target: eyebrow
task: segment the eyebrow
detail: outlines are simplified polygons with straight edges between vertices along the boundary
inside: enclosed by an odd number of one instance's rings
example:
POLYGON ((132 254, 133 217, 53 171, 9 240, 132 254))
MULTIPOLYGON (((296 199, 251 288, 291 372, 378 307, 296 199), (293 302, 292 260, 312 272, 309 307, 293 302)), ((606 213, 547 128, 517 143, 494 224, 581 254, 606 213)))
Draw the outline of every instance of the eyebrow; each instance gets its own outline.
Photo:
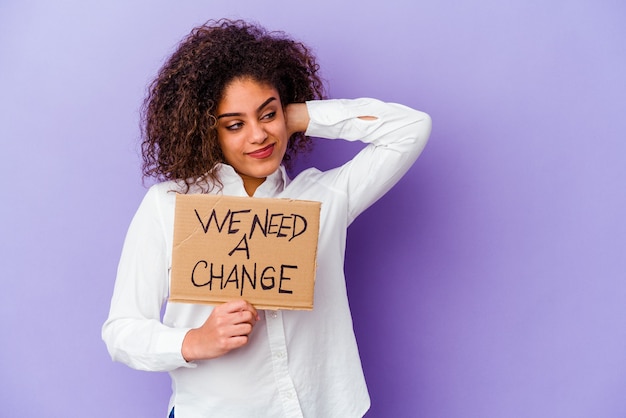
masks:
MULTIPOLYGON (((274 97, 270 97, 265 101, 257 108, 257 112, 259 112, 270 103, 276 100, 276 98, 274 97)), ((218 119, 226 117, 232 117, 241 116, 244 114, 236 112, 234 113, 225 113, 217 116, 217 120, 218 119)))

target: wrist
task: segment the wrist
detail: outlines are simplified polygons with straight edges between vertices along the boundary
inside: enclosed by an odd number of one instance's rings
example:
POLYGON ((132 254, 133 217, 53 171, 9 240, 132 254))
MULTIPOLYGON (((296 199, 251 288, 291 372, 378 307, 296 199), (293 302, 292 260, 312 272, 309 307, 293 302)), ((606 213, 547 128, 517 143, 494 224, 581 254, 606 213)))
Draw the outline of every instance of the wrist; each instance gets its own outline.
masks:
POLYGON ((195 360, 196 358, 194 354, 194 348, 193 350, 195 338, 195 329, 190 329, 185 335, 182 343, 181 352, 182 356, 186 362, 190 362, 195 360))
POLYGON ((307 107, 305 103, 293 103, 286 106, 285 111, 285 118, 289 137, 295 133, 300 132, 304 132, 307 130, 310 119, 307 107))

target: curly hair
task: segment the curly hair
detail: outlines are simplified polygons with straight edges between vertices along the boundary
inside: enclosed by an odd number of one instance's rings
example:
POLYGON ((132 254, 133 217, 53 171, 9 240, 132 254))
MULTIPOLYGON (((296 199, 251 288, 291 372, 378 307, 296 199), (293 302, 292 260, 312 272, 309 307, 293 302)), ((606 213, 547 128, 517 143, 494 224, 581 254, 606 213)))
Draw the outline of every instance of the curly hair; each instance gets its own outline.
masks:
MULTIPOLYGON (((163 66, 150 86, 142 108, 142 170, 144 178, 152 177, 158 180, 183 180, 188 190, 191 185, 204 181, 208 184, 221 184, 214 171, 215 165, 225 161, 217 140, 215 112, 227 85, 236 78, 249 77, 258 82, 267 83, 277 89, 283 106, 293 103, 324 98, 324 89, 315 57, 308 47, 287 37, 283 32, 269 32, 260 26, 240 20, 233 21, 223 19, 209 22, 193 29, 163 66)), ((283 162, 287 163, 301 151, 308 149, 311 140, 302 133, 295 133, 290 137, 283 162)))

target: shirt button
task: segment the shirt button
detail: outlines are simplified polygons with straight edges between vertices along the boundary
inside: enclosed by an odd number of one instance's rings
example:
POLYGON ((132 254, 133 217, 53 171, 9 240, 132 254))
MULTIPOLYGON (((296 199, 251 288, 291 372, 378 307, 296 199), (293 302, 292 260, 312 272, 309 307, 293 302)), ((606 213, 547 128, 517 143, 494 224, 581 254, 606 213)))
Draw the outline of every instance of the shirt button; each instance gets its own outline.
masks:
POLYGON ((277 318, 278 314, 276 311, 270 311, 270 317, 274 319, 277 318))
POLYGON ((277 358, 281 359, 285 357, 285 353, 283 352, 277 352, 276 355, 277 358))

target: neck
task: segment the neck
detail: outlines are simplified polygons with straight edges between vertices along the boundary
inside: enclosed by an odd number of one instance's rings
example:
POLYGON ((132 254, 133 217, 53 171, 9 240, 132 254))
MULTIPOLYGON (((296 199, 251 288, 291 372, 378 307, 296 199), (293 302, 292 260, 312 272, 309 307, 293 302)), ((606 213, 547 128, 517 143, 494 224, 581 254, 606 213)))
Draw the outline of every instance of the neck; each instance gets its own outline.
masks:
POLYGON ((244 188, 249 196, 253 196, 258 187, 267 179, 265 178, 260 178, 250 177, 245 175, 239 174, 243 181, 244 187, 244 188))

